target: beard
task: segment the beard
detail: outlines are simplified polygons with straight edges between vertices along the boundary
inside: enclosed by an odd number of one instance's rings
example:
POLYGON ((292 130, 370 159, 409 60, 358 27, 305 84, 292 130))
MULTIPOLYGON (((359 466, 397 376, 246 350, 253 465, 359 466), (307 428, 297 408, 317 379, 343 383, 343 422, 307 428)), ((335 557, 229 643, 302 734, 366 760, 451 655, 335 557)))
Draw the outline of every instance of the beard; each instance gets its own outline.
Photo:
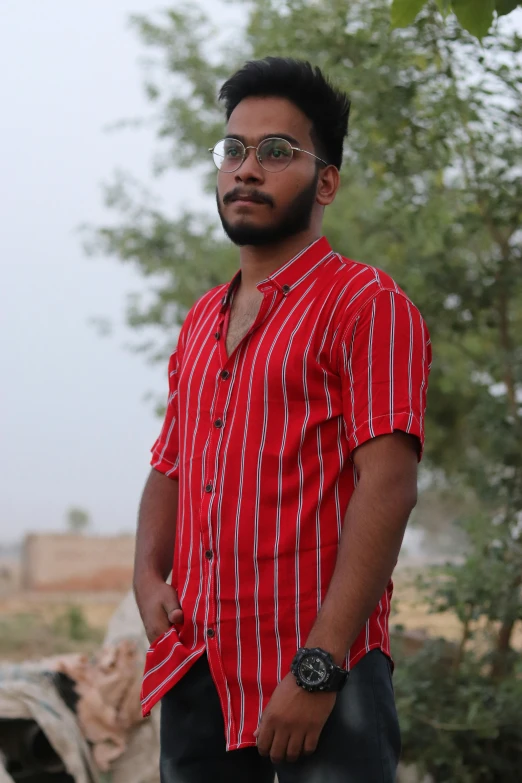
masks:
POLYGON ((264 226, 259 226, 246 221, 234 226, 224 217, 218 193, 216 190, 217 209, 224 230, 229 239, 237 246, 261 246, 275 244, 295 235, 306 231, 310 225, 313 207, 315 203, 319 171, 316 171, 315 177, 310 184, 298 194, 288 206, 275 224, 264 226))

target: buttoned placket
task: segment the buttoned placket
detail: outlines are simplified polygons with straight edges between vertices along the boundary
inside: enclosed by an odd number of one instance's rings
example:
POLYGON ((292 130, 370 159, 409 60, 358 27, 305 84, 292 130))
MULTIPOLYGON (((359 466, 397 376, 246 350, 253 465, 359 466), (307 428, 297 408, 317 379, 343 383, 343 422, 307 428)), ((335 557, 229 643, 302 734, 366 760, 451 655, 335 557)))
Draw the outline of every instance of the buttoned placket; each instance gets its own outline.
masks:
POLYGON ((208 647, 209 642, 216 643, 218 638, 216 631, 217 610, 215 593, 216 579, 216 571, 219 559, 213 549, 214 533, 213 518, 220 470, 214 466, 219 465, 221 447, 226 436, 227 400, 233 380, 233 365, 237 351, 243 348, 245 343, 264 321, 273 301, 272 293, 276 289, 285 297, 291 289, 287 286, 279 287, 271 281, 266 281, 258 287, 264 295, 256 318, 250 329, 229 357, 226 351, 226 337, 230 320, 230 303, 226 306, 227 296, 223 298, 217 323, 213 329, 213 337, 218 343, 219 368, 218 373, 218 388, 213 408, 210 412, 210 434, 206 459, 206 478, 202 495, 200 526, 205 559, 206 582, 208 589, 207 626, 205 630, 208 654, 212 656, 212 649, 208 647))

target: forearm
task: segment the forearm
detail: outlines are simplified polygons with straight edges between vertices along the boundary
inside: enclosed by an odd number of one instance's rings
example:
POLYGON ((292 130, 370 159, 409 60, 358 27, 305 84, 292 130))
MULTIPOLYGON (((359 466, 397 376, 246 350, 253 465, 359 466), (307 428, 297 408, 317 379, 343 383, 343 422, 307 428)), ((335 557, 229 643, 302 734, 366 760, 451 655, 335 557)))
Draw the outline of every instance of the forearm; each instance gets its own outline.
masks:
POLYGON ((144 489, 139 509, 134 568, 134 590, 139 589, 140 581, 152 578, 158 578, 166 580, 172 568, 175 538, 178 503, 178 481, 165 476, 153 469, 149 476, 144 489))
POLYGON ((401 482, 400 477, 393 481, 386 482, 387 486, 377 485, 373 476, 367 480, 362 476, 349 504, 345 518, 335 570, 326 596, 319 614, 306 643, 307 647, 321 647, 331 653, 338 664, 342 662, 347 652, 380 600, 395 566, 410 513, 416 502, 416 493, 411 490, 411 482, 401 482))

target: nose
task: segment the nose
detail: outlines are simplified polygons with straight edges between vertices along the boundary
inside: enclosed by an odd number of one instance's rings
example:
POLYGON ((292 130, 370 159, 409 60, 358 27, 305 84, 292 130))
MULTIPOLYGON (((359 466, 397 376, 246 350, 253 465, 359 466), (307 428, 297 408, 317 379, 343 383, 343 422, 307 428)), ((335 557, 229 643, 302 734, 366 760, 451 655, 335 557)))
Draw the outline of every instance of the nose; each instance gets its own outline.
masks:
POLYGON ((264 180, 264 171, 257 158, 257 153, 256 149, 250 147, 246 149, 246 156, 240 168, 235 173, 235 180, 237 184, 244 183, 262 183, 264 180))

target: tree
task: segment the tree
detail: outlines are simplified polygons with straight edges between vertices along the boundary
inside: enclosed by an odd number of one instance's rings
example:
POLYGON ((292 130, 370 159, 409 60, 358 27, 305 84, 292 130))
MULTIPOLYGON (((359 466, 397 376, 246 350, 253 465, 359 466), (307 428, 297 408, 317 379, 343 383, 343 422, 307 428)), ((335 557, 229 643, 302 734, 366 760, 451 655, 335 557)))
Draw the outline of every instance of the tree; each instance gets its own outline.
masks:
MULTIPOLYGON (((467 30, 478 38, 485 36, 491 28, 495 17, 499 18, 512 12, 516 8, 521 6, 518 0, 434 0, 440 12, 444 17, 451 12, 456 16, 460 24, 467 30)), ((430 0, 392 0, 392 24, 396 27, 404 27, 410 25, 430 0)))
MULTIPOLYGON (((440 781, 517 781, 510 754, 522 739, 519 732, 506 729, 502 716, 510 713, 500 694, 515 692, 517 658, 512 645, 514 628, 522 617, 522 448, 522 353, 517 336, 522 334, 522 264, 519 229, 522 210, 522 184, 519 161, 522 124, 521 37, 500 23, 481 45, 450 16, 444 25, 433 3, 421 12, 415 26, 392 31, 387 0, 329 0, 251 0, 245 33, 234 33, 235 50, 222 38, 221 56, 206 57, 206 41, 218 34, 196 8, 171 10, 154 21, 138 16, 133 21, 145 44, 159 57, 156 72, 151 71, 146 88, 155 111, 165 176, 174 165, 193 166, 204 163, 208 149, 223 133, 223 119, 215 98, 221 81, 247 58, 275 54, 301 57, 303 52, 352 95, 353 114, 340 194, 327 216, 325 229, 334 246, 346 255, 386 268, 418 305, 428 322, 435 348, 428 407, 426 463, 434 477, 453 491, 465 488, 475 501, 461 517, 468 544, 467 562, 436 574, 428 587, 434 610, 451 609, 462 622, 462 641, 444 687, 439 683, 440 667, 423 668, 416 658, 407 666, 408 683, 402 685, 403 707, 413 692, 423 697, 410 705, 404 748, 440 781), (506 759, 501 771, 477 759, 482 723, 472 718, 488 709, 488 732, 495 732, 506 759), (490 632, 480 657, 468 647, 482 620, 490 632), (418 734, 426 704, 433 710, 429 748, 418 734), (441 699, 460 686, 466 700, 455 706, 456 721, 447 718, 453 708, 441 699), (487 690, 489 702, 484 706, 480 695, 491 678, 503 686, 487 690), (452 760, 459 755, 458 774, 451 778, 452 760)), ((93 248, 132 263, 153 283, 145 301, 135 297, 127 315, 133 328, 155 327, 159 338, 144 346, 151 358, 163 357, 172 347, 177 326, 197 296, 233 275, 238 257, 208 217, 187 212, 172 221, 125 176, 107 190, 108 203, 121 215, 119 225, 100 228, 93 238, 93 248)), ((204 186, 211 192, 216 184, 210 159, 204 186)))
POLYGON ((85 532, 90 526, 91 522, 89 513, 83 509, 75 507, 72 507, 67 511, 66 520, 67 527, 70 532, 81 534, 85 532))

